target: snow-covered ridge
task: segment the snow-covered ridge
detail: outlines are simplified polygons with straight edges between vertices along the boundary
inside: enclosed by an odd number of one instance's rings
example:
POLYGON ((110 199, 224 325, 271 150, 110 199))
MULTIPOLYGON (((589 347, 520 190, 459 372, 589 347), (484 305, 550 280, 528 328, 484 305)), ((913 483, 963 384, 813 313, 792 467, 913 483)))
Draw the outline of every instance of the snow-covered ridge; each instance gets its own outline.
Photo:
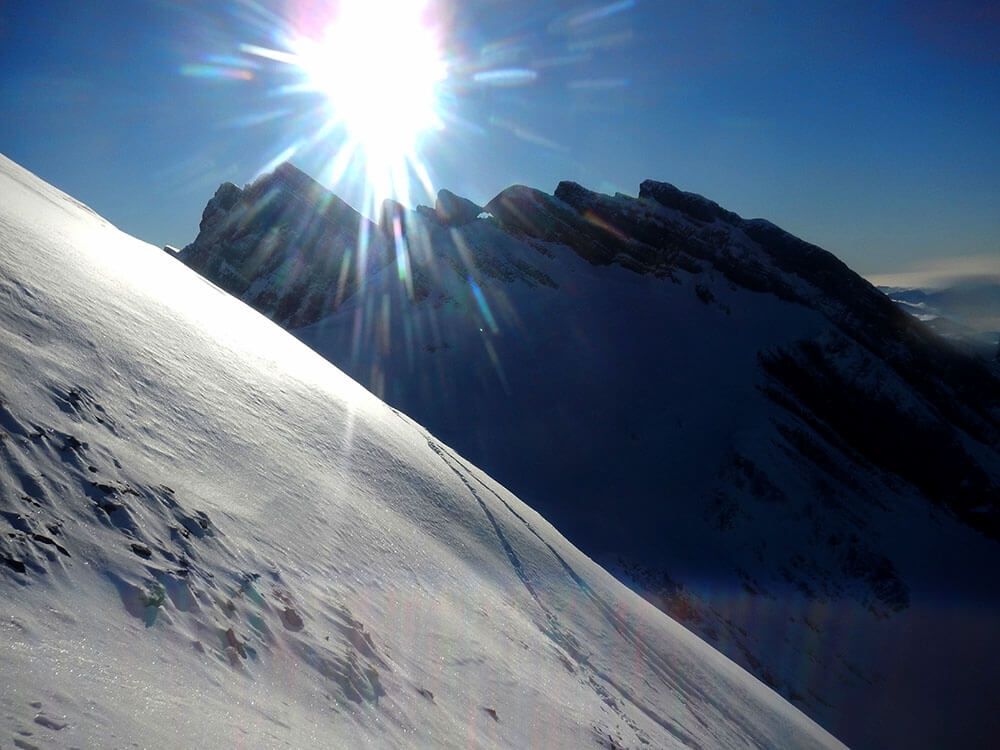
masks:
POLYGON ((0 742, 4 746, 298 747, 375 745, 382 747, 840 747, 838 743, 764 685, 617 583, 560 536, 545 520, 425 430, 378 400, 286 333, 156 249, 124 235, 5 158, 0 163, 0 585, 0 673, 0 742))
MULTIPOLYGON (((525 498, 589 555, 857 747, 934 746, 942 736, 969 747, 998 731, 985 697, 996 692, 998 670, 978 669, 989 647, 986 624, 1000 621, 1000 592, 993 577, 968 573, 996 568, 1000 488, 1000 386, 989 370, 910 318, 837 258, 761 219, 749 220, 665 183, 646 181, 636 197, 600 195, 574 183, 561 183, 552 194, 518 185, 499 193, 479 214, 387 205, 378 230, 393 260, 360 275, 355 293, 310 311, 294 334, 525 498), (892 697, 876 717, 866 708, 892 697), (946 612, 976 612, 955 622, 946 612)), ((244 300, 271 315, 262 294, 294 299, 279 277, 261 276, 244 300)), ((329 264, 312 270, 333 289, 344 247, 330 243, 329 264)), ((259 249, 266 230, 295 224, 281 218, 242 240, 259 249)), ((273 255, 297 258, 295 234, 273 255)))

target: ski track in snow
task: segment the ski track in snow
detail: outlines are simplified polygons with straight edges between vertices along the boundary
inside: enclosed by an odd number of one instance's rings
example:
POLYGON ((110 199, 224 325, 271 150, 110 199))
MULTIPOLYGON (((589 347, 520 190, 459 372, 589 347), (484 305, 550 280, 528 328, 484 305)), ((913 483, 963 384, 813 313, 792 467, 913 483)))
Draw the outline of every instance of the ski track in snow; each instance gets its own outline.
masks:
MULTIPOLYGON (((662 659, 615 609, 607 604, 545 539, 503 497, 474 474, 472 469, 450 450, 437 443, 434 448, 469 488, 496 529, 497 535, 526 586, 549 618, 556 626, 555 632, 559 633, 557 618, 550 613, 531 586, 513 549, 507 541, 500 527, 478 493, 468 481, 469 476, 491 494, 547 548, 579 590, 591 601, 608 622, 650 665, 658 677, 677 695, 696 694, 741 728, 749 744, 760 744, 762 740, 758 737, 749 723, 731 714, 710 696, 699 690, 697 686, 682 679, 674 680, 662 659), (466 474, 461 473, 455 466, 464 467, 466 474)), ((591 669, 602 681, 611 686, 627 701, 635 705, 647 716, 673 735, 687 747, 701 748, 694 738, 677 725, 662 717, 620 685, 609 675, 596 669, 585 655, 569 641, 571 647, 567 649, 581 665, 591 669)), ((710 730, 710 724, 694 710, 693 716, 706 730, 710 730)), ((609 695, 592 680, 592 684, 607 703, 609 695)), ((559 644, 564 645, 566 636, 560 633, 559 644)))
MULTIPOLYGON (((619 709, 616 701, 597 680, 611 685, 627 700, 631 701, 651 719, 662 726, 688 748, 701 748, 690 736, 672 723, 661 718, 656 713, 636 702, 611 679, 594 668, 576 640, 563 628, 558 618, 545 603, 531 582, 516 552, 479 493, 469 480, 468 475, 457 469, 455 457, 434 441, 428 438, 428 444, 465 485, 477 502, 496 533, 497 538, 522 583, 544 614, 548 626, 540 628, 557 646, 569 654, 578 667, 591 673, 588 682, 600 698, 629 726, 644 745, 650 743, 639 727, 619 709)), ((534 534, 534 530, 497 495, 498 499, 534 534)), ((549 548, 579 585, 579 580, 550 546, 549 548)), ((602 604, 595 598, 595 603, 602 604)))

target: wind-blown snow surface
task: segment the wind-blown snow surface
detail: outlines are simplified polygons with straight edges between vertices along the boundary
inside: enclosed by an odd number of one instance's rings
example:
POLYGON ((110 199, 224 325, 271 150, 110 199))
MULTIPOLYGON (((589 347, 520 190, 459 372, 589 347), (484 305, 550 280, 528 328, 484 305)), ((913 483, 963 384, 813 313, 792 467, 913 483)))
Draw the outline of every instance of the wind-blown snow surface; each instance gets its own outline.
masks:
POLYGON ((0 525, 0 718, 0 746, 304 747, 308 746, 575 747, 839 747, 839 743, 762 684, 618 583, 564 540, 545 520, 415 424, 388 407, 292 337, 157 250, 119 232, 87 209, 5 159, 0 162, 0 525))

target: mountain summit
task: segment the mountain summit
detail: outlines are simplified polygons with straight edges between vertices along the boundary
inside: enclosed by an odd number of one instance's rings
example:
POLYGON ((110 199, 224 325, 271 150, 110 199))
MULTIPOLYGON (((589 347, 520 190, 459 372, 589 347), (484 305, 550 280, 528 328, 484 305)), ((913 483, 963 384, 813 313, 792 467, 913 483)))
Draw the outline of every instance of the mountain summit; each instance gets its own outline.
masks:
POLYGON ((179 257, 292 331, 299 339, 504 482, 619 578, 857 747, 983 745, 1000 730, 991 705, 1000 669, 991 634, 1000 623, 1000 585, 989 572, 1000 566, 1000 382, 987 365, 940 339, 831 254, 761 219, 747 220, 711 201, 662 182, 644 181, 637 197, 599 194, 565 181, 551 194, 523 186, 507 188, 482 208, 449 193, 433 208, 386 205, 378 228, 349 210, 322 189, 303 194, 267 175, 246 189, 228 211, 214 198, 213 220, 179 257))
POLYGON ((231 183, 222 184, 204 210, 196 241, 181 251, 183 262, 287 328, 312 323, 355 292, 359 281, 388 263, 391 257, 374 224, 291 164, 284 164, 242 190, 231 183))

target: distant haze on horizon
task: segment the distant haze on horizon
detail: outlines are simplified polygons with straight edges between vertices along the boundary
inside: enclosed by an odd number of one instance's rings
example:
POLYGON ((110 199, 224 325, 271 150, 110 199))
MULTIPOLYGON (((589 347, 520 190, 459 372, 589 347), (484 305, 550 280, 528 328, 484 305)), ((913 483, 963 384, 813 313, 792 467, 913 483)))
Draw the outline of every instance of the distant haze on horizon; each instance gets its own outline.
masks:
MULTIPOLYGON (((916 0, 912 2, 669 2, 665 0, 569 1, 430 0, 452 73, 444 88, 445 129, 428 137, 420 154, 434 184, 483 203, 511 183, 553 191, 560 180, 574 180, 594 190, 635 194, 642 179, 659 179, 697 193, 747 217, 763 217, 832 252, 870 279, 935 268, 968 268, 1000 257, 1000 6, 995 2, 916 0)), ((322 13, 323 0, 290 0, 266 4, 213 0, 191 5, 165 0, 0 1, 0 152, 87 204, 124 230, 154 244, 184 245, 194 238, 203 207, 223 180, 242 185, 285 156, 360 209, 365 187, 357 178, 328 179, 343 138, 335 132, 303 147, 304 135, 319 131, 314 98, 279 93, 290 81, 285 73, 244 55, 246 47, 279 47, 285 22, 322 13)))
POLYGON ((1000 288, 1000 254, 990 256, 958 256, 934 262, 917 263, 902 271, 884 274, 872 274, 867 277, 871 283, 881 286, 938 288, 971 283, 988 284, 1000 288))

